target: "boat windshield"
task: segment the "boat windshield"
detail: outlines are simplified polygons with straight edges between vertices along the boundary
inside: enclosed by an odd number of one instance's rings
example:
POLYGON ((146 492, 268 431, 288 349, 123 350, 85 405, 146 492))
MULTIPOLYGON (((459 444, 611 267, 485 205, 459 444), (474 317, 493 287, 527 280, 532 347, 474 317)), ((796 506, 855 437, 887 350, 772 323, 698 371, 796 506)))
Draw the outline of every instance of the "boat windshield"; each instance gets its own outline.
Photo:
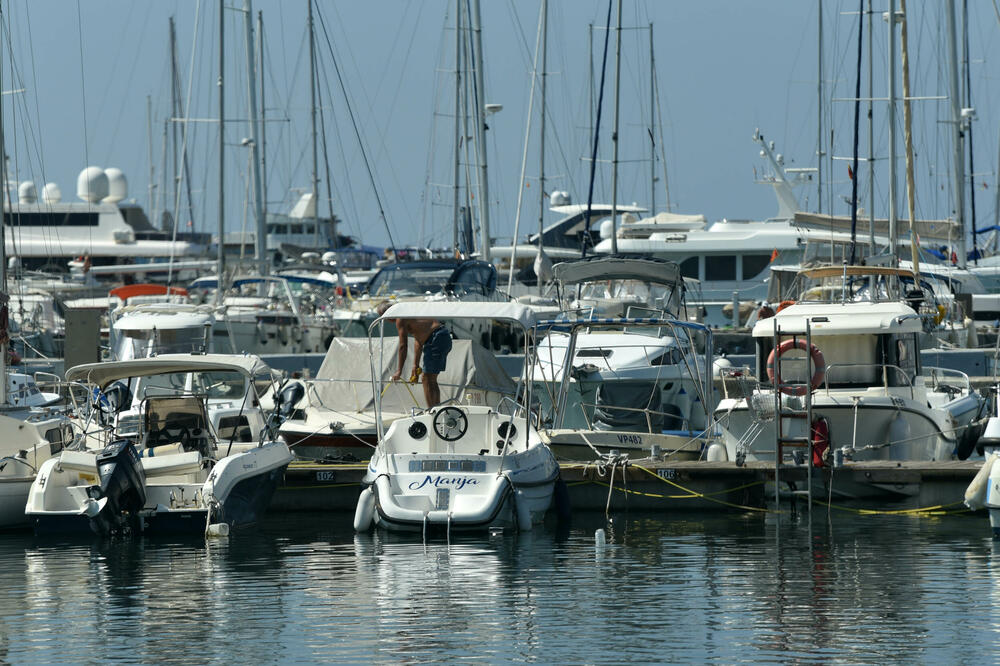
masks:
POLYGON ((647 310, 642 314, 636 314, 630 316, 652 316, 649 311, 673 314, 677 312, 679 304, 679 296, 675 287, 648 283, 635 280, 622 280, 610 281, 603 282, 588 283, 582 286, 580 300, 584 304, 589 300, 614 300, 630 306, 635 306, 647 310))
POLYGON ((224 370, 188 373, 182 372, 164 374, 143 378, 139 394, 143 396, 202 395, 210 399, 218 399, 241 400, 247 391, 246 378, 241 372, 224 370))
POLYGON ((435 294, 443 292, 456 267, 452 264, 447 264, 429 263, 431 264, 399 264, 384 268, 373 277, 367 288, 368 293, 374 296, 395 294, 400 295, 412 295, 435 294))

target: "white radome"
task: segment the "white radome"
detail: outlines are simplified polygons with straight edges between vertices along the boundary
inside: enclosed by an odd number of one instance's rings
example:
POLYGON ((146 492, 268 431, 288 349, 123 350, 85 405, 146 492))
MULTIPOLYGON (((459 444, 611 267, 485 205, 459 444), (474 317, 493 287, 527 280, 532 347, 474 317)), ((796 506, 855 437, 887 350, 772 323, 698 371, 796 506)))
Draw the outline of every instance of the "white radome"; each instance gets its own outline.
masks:
POLYGON ((37 190, 33 181, 22 181, 18 187, 18 197, 19 203, 26 204, 34 204, 37 200, 37 190))
POLYGON ((108 191, 106 196, 101 199, 106 203, 117 203, 125 199, 128 193, 128 187, 127 180, 124 174, 120 169, 112 167, 105 170, 104 172, 107 178, 108 184, 108 191))
POLYGON ((61 198, 62 196, 60 187, 55 183, 48 183, 44 185, 42 193, 42 198, 45 203, 53 204, 61 202, 61 198))
POLYGON ((102 168, 94 166, 89 166, 80 172, 77 181, 77 196, 82 200, 91 203, 98 203, 108 195, 109 186, 108 177, 102 168))

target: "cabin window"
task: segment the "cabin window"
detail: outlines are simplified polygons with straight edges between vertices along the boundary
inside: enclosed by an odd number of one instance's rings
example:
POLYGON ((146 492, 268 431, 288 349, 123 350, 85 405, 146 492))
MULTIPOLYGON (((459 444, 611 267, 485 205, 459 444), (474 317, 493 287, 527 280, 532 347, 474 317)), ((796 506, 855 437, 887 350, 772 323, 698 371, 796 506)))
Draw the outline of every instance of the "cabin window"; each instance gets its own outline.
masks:
POLYGON ((95 212, 80 212, 66 213, 44 212, 16 212, 6 215, 4 219, 7 226, 33 227, 38 226, 98 226, 99 220, 99 214, 95 212))
POLYGON ((770 255, 764 254, 759 255, 744 255, 742 258, 742 272, 741 270, 742 279, 746 280, 754 278, 767 268, 771 260, 770 255))
MULTIPOLYGON (((897 338, 894 342, 895 346, 896 364, 907 376, 911 380, 918 373, 917 363, 918 355, 916 342, 913 336, 908 336, 897 338)), ((898 377, 895 383, 890 380, 890 385, 909 385, 902 377, 898 377)))
POLYGON ((705 257, 705 281, 732 281, 736 280, 736 255, 719 255, 717 256, 709 255, 705 257))
POLYGON ((690 257, 681 262, 680 266, 680 270, 683 277, 695 279, 699 279, 699 257, 695 256, 696 257, 690 257))
POLYGON ((709 255, 705 257, 705 280, 736 280, 736 255, 732 254, 724 254, 722 255, 709 255))

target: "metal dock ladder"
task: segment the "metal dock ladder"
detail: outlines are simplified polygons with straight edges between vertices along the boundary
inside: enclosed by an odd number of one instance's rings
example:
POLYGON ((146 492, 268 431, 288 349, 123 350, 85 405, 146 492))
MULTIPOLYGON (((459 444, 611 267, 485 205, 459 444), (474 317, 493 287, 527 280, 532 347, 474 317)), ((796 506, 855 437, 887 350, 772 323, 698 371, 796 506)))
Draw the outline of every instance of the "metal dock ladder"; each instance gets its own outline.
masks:
MULTIPOLYGON (((785 448, 803 451, 806 464, 806 489, 791 489, 792 496, 804 496, 811 510, 813 459, 812 443, 813 429, 812 396, 812 377, 815 370, 812 354, 811 327, 807 317, 805 331, 790 332, 781 330, 775 320, 773 336, 775 423, 775 465, 774 472, 775 494, 775 509, 780 508, 780 472, 784 464, 785 448), (804 359, 806 369, 804 381, 786 381, 782 379, 781 365, 784 360, 792 364, 800 364, 804 359), (779 349, 783 342, 782 337, 786 343, 791 340, 791 349, 802 349, 800 341, 804 338, 805 346, 805 358, 783 359, 779 349), (797 407, 782 399, 783 394, 802 397, 802 407, 797 407)), ((797 379, 800 373, 794 373, 797 379)))

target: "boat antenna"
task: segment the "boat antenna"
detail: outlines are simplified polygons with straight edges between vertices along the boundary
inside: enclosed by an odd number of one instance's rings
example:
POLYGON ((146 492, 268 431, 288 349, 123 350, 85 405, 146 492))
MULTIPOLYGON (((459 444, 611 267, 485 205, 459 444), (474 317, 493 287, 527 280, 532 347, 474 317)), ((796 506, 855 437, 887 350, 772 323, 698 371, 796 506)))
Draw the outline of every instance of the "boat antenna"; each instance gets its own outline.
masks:
POLYGON ((609 0, 606 21, 604 47, 602 60, 601 77, 599 86, 597 111, 593 139, 593 144, 591 156, 590 171, 585 227, 585 232, 581 238, 581 253, 584 258, 587 254, 587 246, 590 235, 591 218, 599 136, 599 132, 603 101, 603 96, 610 32, 611 14, 614 0, 609 0))
MULTIPOLYGON (((856 253, 857 235, 858 174, 858 158, 859 138, 861 78, 862 53, 864 18, 864 0, 859 0, 859 25, 857 55, 856 81, 854 105, 854 123, 852 169, 851 175, 852 185, 851 210, 851 235, 849 259, 849 264, 854 265, 856 253)), ((895 122, 891 117, 889 122, 895 122)))

